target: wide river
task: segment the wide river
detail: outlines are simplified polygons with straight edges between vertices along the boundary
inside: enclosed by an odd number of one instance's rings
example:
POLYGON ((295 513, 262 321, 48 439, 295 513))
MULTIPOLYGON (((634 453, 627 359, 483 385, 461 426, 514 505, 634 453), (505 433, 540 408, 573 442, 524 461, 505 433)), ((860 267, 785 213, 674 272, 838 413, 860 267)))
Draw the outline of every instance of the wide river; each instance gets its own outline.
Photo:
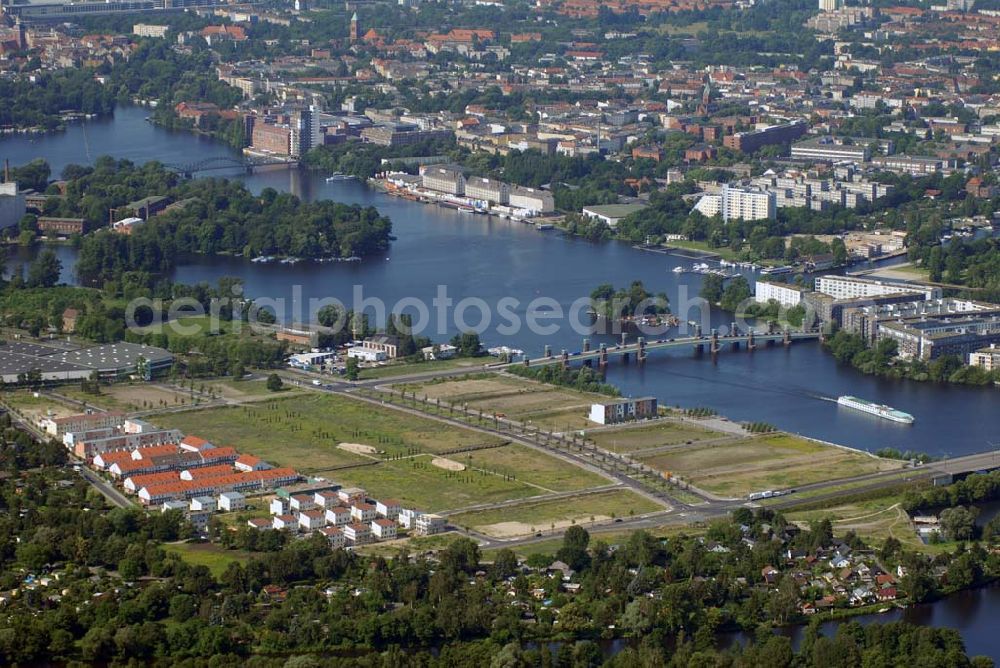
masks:
MULTIPOLYGON (((557 333, 539 333, 524 325, 514 334, 497 329, 511 319, 499 316, 500 299, 517 300, 507 310, 523 322, 530 301, 548 297, 565 310, 602 282, 622 286, 640 278, 652 292, 666 292, 676 312, 699 293, 700 275, 671 271, 676 266, 691 267, 691 259, 640 251, 618 242, 594 244, 511 222, 390 198, 355 182, 327 183, 322 176, 299 171, 276 171, 245 176, 230 171, 211 174, 241 177, 254 192, 270 187, 309 199, 324 198, 375 206, 393 220, 395 240, 386 254, 357 263, 256 264, 244 259, 193 257, 180 264, 173 278, 190 283, 234 274, 245 278, 247 295, 286 300, 285 321, 298 320, 294 304, 306 315, 310 298, 334 297, 351 306, 358 285, 366 297, 379 298, 390 308, 404 299, 421 299, 432 311, 430 335, 440 340, 458 330, 453 307, 447 314, 441 335, 437 334, 437 312, 430 303, 443 287, 456 305, 466 298, 482 298, 493 312, 482 338, 487 345, 507 345, 538 354, 548 344, 554 349, 580 350, 582 338, 565 318, 539 323, 559 325, 557 333)), ((734 420, 763 420, 795 433, 871 450, 888 446, 950 456, 985 451, 1000 438, 1000 414, 996 390, 889 381, 868 377, 838 364, 814 342, 757 350, 754 354, 725 352, 714 361, 708 356, 697 358, 690 351, 656 352, 644 367, 612 363, 607 379, 631 395, 654 395, 667 405, 710 406, 734 420), (904 427, 838 408, 834 398, 847 393, 878 400, 915 414, 916 425, 904 427)), ((71 126, 66 132, 36 138, 14 137, 0 139, 0 157, 17 166, 39 157, 48 160, 56 177, 67 164, 86 164, 106 154, 140 163, 155 159, 167 164, 189 164, 206 158, 237 155, 232 149, 205 138, 162 130, 145 122, 146 110, 120 107, 113 118, 71 126)), ((1000 588, 968 592, 933 605, 863 620, 870 621, 903 618, 916 623, 957 628, 963 633, 970 653, 1000 656, 994 628, 1000 613, 1000 588)), ((73 282, 73 250, 57 245, 65 282, 73 282)), ((704 316, 707 325, 724 326, 731 318, 714 310, 704 316)), ((30 252, 20 252, 7 263, 10 271, 30 260, 30 252)), ((467 325, 480 322, 475 305, 464 313, 467 325)), ((685 313, 685 319, 703 320, 698 309, 685 313)), ((596 343, 613 337, 591 337, 596 343)))

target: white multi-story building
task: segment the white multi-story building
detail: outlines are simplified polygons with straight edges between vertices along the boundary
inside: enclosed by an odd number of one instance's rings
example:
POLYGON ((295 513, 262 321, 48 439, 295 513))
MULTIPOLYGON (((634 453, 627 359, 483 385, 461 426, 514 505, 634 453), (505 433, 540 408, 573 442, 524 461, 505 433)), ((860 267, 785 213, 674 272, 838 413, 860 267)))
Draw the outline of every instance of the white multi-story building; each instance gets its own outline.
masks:
POLYGON ((755 301, 759 303, 767 303, 773 300, 785 307, 793 307, 798 305, 802 302, 803 296, 806 290, 798 286, 782 283, 757 280, 755 286, 755 301))
POLYGON ((923 292, 928 300, 941 299, 942 293, 940 288, 908 283, 885 281, 849 276, 826 275, 815 279, 815 290, 838 299, 852 299, 883 296, 902 293, 923 292))
POLYGON ((427 513, 419 515, 415 521, 415 533, 419 535, 431 535, 439 533, 443 531, 446 523, 445 518, 439 515, 427 513))
POLYGON ((164 38, 170 27, 166 25, 140 24, 133 24, 133 34, 140 37, 164 38))
POLYGON ((363 544, 369 541, 371 536, 371 527, 367 524, 358 522, 344 526, 343 531, 347 541, 351 544, 363 544))
POLYGON ((396 538, 397 530, 397 526, 394 521, 387 519, 376 519, 371 524, 372 533, 378 540, 391 540, 396 538))
POLYGON ((463 174, 459 171, 443 167, 429 166, 422 170, 422 184, 425 188, 454 195, 465 195, 466 180, 463 174))
POLYGON ((739 188, 724 184, 721 193, 704 195, 695 205, 694 210, 698 211, 707 217, 721 215, 724 220, 753 220, 772 219, 776 217, 776 195, 772 192, 739 188))
POLYGON ((352 521, 350 508, 342 506, 327 508, 326 517, 328 523, 340 527, 347 525, 352 521))
POLYGON ((231 512, 244 509, 246 506, 246 497, 238 491, 220 493, 217 499, 219 510, 231 512))
POLYGON ((465 190, 465 195, 472 199, 478 200, 492 204, 501 204, 505 205, 509 203, 510 190, 507 184, 497 180, 478 177, 471 177, 466 181, 465 190))
POLYGON ((298 517, 299 526, 306 531, 311 531, 319 529, 327 524, 325 513, 322 509, 314 509, 301 512, 298 517))
POLYGON ((554 199, 551 193, 545 191, 517 186, 512 186, 509 191, 509 203, 511 207, 526 210, 536 214, 548 213, 555 210, 554 199))

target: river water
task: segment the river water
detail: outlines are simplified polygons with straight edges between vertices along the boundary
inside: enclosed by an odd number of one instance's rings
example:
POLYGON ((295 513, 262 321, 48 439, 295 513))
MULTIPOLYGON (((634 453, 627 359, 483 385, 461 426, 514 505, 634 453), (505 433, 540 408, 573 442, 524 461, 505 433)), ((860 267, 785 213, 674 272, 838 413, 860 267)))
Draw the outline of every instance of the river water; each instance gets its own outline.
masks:
MULTIPOLYGON (((407 297, 431 303, 442 285, 456 304, 465 298, 480 298, 493 307, 504 297, 518 300, 509 312, 524 321, 530 301, 548 297, 565 310, 602 282, 622 286, 640 278, 652 292, 666 292, 676 313, 699 292, 700 275, 672 273, 675 266, 691 267, 691 259, 640 251, 618 242, 594 244, 516 223, 434 207, 385 196, 355 182, 326 183, 320 175, 285 170, 246 175, 224 171, 211 174, 242 178, 255 193, 269 186, 308 199, 324 198, 375 206, 392 218, 396 239, 384 257, 368 258, 360 263, 279 265, 253 263, 242 258, 187 258, 177 267, 173 279, 190 283, 232 275, 244 277, 248 296, 285 299, 287 322, 308 314, 308 299, 334 296, 350 306, 360 285, 364 296, 380 298, 389 308, 407 297)), ((656 352, 643 367, 612 363, 607 379, 631 395, 653 394, 665 405, 710 406, 734 420, 763 420, 792 432, 869 450, 890 446, 952 457, 987 450, 1000 432, 996 390, 890 381, 865 376, 838 364, 815 343, 801 343, 788 348, 762 348, 752 353, 726 352, 714 360, 685 351, 656 352), (876 399, 915 414, 914 426, 902 426, 839 408, 834 398, 845 393, 876 399)), ((56 177, 67 164, 86 164, 104 153, 141 163, 153 159, 169 164, 185 164, 212 157, 235 155, 234 151, 209 139, 152 127, 141 108, 119 108, 113 118, 72 126, 62 134, 0 139, 0 157, 18 165, 39 157, 47 159, 56 177)), ((936 604, 861 618, 864 623, 899 619, 961 630, 970 653, 1000 657, 995 631, 1000 611, 1000 589, 990 588, 959 594, 936 604)), ((498 329, 504 322, 495 313, 482 338, 487 345, 508 345, 538 354, 546 344, 555 349, 580 350, 582 336, 559 319, 560 331, 544 335, 523 327, 513 335, 498 329)), ((696 308, 683 316, 718 328, 731 319, 715 309, 703 315, 696 308)), ((74 250, 64 245, 55 248, 63 263, 63 281, 73 283, 74 250)), ((30 261, 32 251, 20 250, 8 261, 8 272, 30 261)), ((458 331, 453 312, 449 313, 438 339, 458 331)), ((469 308, 465 323, 478 323, 478 310, 469 308)), ((801 629, 789 629, 794 641, 801 637, 801 629)), ((594 336, 592 342, 613 341, 612 337, 594 336)))

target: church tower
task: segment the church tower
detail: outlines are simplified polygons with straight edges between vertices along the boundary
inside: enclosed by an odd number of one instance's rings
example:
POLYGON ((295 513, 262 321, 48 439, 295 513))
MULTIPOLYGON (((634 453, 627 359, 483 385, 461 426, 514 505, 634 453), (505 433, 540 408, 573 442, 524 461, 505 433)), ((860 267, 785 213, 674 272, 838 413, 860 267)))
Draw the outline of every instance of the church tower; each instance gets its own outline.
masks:
POLYGON ((355 12, 351 19, 349 33, 349 39, 350 43, 357 43, 360 39, 360 31, 357 13, 355 12))

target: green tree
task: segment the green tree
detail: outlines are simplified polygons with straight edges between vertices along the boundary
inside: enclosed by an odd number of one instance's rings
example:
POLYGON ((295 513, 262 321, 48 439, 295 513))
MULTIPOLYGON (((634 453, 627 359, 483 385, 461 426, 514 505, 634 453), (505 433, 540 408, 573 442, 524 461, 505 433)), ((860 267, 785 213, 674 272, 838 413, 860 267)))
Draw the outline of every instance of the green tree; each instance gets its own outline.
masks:
POLYGON ((266 383, 266 386, 268 390, 272 392, 276 392, 280 391, 283 387, 283 382, 281 378, 275 373, 273 373, 268 376, 266 383))
POLYGON ((28 287, 52 287, 58 282, 62 268, 62 264, 55 254, 51 249, 45 249, 34 260, 29 267, 27 278, 27 283, 28 287))

